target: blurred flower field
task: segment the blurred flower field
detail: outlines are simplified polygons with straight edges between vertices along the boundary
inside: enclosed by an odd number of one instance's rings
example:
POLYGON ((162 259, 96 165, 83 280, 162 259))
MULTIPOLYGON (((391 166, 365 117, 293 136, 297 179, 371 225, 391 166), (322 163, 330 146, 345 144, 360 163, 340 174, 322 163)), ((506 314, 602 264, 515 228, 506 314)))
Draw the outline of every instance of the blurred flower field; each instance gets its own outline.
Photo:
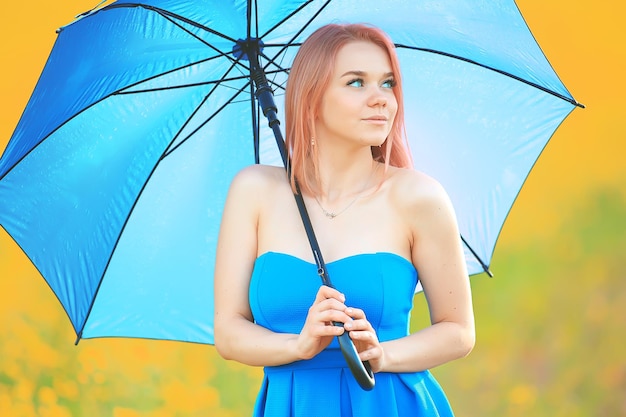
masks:
MULTIPOLYGON (((611 189, 597 192, 573 205, 556 232, 539 240, 530 239, 521 247, 509 244, 497 250, 493 279, 480 275, 472 278, 478 331, 478 345, 469 357, 433 370, 446 390, 458 416, 491 416, 612 417, 626 415, 626 363, 623 358, 623 333, 626 328, 626 276, 623 265, 626 252, 626 195, 611 189)), ((90 339, 73 346, 74 335, 64 313, 42 279, 34 281, 32 272, 25 267, 10 277, 2 277, 0 313, 3 317, 2 340, 0 344, 0 416, 90 416, 97 417, 246 416, 250 414, 261 376, 261 370, 220 360, 213 347, 173 342, 119 339, 90 339), (14 284, 21 279, 34 282, 14 284)), ((427 323, 423 296, 417 295, 413 321, 414 329, 427 323)), ((1 249, 0 262, 22 254, 1 249)))

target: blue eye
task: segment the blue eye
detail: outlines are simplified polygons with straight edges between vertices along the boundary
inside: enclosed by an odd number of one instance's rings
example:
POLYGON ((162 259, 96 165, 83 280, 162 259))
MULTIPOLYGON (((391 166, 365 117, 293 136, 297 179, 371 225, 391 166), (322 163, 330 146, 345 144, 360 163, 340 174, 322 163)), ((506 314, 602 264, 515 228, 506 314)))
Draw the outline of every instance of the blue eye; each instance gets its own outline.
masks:
POLYGON ((351 80, 347 83, 348 86, 361 87, 364 85, 363 80, 359 78, 351 80))
POLYGON ((385 80, 382 84, 382 86, 386 88, 393 88, 396 84, 395 80, 393 78, 389 78, 391 79, 385 80))

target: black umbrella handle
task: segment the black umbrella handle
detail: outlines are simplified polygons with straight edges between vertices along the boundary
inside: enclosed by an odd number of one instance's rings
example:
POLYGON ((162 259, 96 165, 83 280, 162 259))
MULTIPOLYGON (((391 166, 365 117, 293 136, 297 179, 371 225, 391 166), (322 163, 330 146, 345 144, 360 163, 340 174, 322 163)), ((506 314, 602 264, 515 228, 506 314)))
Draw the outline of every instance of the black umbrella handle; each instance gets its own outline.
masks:
MULTIPOLYGON (((273 94, 258 60, 259 45, 256 39, 249 39, 238 43, 238 47, 243 54, 241 56, 245 55, 250 63, 251 77, 256 86, 255 95, 263 113, 266 117, 273 132, 285 167, 289 174, 289 159, 280 127, 279 121, 276 114, 277 108, 274 101, 273 94)), ((351 371, 361 388, 368 391, 374 388, 375 382, 374 375, 368 362, 362 362, 359 357, 355 346, 348 332, 344 332, 338 339, 342 353, 351 371)), ((330 280, 304 201, 297 182, 294 195, 313 253, 317 266, 319 275, 325 285, 334 288, 330 280)), ((333 321, 333 325, 343 327, 343 323, 333 321)))
MULTIPOLYGON (((373 389, 375 385, 375 378, 368 361, 361 361, 355 346, 352 340, 347 332, 345 332, 341 335, 337 337, 340 345, 341 351, 346 361, 351 372, 362 389, 369 391, 373 389)), ((343 325, 341 322, 339 325, 343 325)))

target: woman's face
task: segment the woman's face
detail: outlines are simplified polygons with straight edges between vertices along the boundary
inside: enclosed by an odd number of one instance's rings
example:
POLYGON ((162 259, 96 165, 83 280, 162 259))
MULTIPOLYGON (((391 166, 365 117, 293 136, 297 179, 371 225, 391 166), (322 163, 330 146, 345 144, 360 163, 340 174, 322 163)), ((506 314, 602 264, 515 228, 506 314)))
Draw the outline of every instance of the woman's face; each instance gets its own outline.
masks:
POLYGON ((316 140, 337 143, 341 141, 358 145, 377 146, 382 144, 389 134, 397 111, 397 101, 393 92, 394 78, 389 59, 385 50, 370 42, 359 41, 346 44, 338 52, 330 82, 323 96, 320 110, 316 123, 316 140))

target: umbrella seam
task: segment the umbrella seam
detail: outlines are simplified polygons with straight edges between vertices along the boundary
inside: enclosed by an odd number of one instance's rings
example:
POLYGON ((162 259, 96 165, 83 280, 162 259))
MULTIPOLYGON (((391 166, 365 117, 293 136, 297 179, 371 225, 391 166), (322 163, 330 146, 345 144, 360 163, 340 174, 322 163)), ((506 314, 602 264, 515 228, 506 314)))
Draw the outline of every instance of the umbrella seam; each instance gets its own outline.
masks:
POLYGON ((554 96, 580 108, 585 108, 585 106, 577 101, 572 97, 568 97, 543 86, 510 73, 481 63, 477 61, 457 55, 428 48, 415 47, 402 44, 395 44, 396 48, 400 48, 425 52, 439 55, 459 60, 503 75, 516 80, 554 96))

